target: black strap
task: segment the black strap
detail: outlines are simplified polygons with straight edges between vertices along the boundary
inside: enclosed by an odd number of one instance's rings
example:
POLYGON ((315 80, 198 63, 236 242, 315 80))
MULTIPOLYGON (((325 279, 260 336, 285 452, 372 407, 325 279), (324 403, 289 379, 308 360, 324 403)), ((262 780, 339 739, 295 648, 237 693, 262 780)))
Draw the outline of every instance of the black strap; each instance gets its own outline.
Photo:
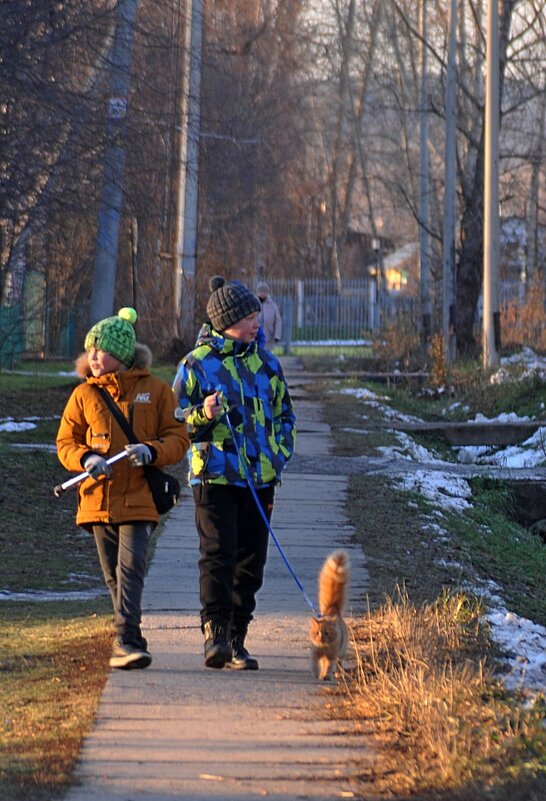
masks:
POLYGON ((135 444, 139 442, 131 426, 110 394, 105 388, 95 385, 96 388, 109 408, 130 443, 135 444))

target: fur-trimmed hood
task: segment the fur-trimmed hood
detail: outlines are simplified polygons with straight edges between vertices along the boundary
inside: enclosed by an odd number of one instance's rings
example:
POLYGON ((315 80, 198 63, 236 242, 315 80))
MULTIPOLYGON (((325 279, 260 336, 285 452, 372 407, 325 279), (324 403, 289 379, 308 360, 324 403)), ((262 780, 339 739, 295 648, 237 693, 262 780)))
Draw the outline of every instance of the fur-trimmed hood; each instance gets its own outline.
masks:
MULTIPOLYGON (((137 442, 144 443, 155 453, 154 464, 158 467, 178 463, 184 457, 189 445, 186 426, 176 419, 177 401, 169 383, 151 374, 147 366, 136 366, 97 377, 89 376, 75 386, 65 407, 58 430, 56 441, 59 460, 67 470, 80 473, 83 468, 83 462, 90 452, 99 454, 107 458, 124 451, 128 438, 97 390, 105 388, 119 408, 122 415, 130 422, 137 442)), ((134 468, 126 458, 114 464, 112 478, 96 481, 86 478, 79 486, 77 524, 89 530, 94 524, 119 523, 135 520, 157 522, 159 518, 144 471, 140 468, 134 468)), ((150 362, 149 349, 137 348, 138 364, 150 362)))
MULTIPOLYGON (((135 348, 135 354, 132 367, 139 368, 147 368, 151 367, 153 360, 152 354, 150 348, 145 344, 137 342, 135 348)), ((92 375, 89 365, 87 352, 82 352, 75 361, 75 371, 80 378, 85 379, 92 375)))

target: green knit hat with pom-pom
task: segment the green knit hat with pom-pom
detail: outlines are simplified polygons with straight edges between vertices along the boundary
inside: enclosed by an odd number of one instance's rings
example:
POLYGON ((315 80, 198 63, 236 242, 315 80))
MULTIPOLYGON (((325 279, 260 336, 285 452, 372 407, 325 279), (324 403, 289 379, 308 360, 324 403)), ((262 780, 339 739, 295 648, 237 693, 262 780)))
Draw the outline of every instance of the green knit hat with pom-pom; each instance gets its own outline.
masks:
POLYGON ((125 307, 119 310, 118 315, 106 318, 96 323, 87 334, 85 340, 85 349, 97 348, 108 353, 128 366, 132 364, 134 359, 136 343, 136 336, 134 327, 137 317, 137 311, 131 307, 125 307))

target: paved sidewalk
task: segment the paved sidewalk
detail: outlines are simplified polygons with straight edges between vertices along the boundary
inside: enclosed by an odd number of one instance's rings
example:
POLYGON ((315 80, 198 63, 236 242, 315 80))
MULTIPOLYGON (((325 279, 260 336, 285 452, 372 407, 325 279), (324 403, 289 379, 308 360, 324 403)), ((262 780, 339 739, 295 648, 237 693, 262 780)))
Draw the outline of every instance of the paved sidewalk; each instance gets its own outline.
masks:
MULTIPOLYGON (((203 638, 199 628, 198 553, 191 497, 188 490, 181 505, 169 515, 146 582, 144 627, 154 664, 145 671, 112 671, 98 710, 96 724, 85 743, 76 773, 76 783, 65 801, 204 801, 208 799, 240 801, 269 796, 277 799, 322 801, 351 796, 351 776, 362 771, 368 756, 366 741, 356 736, 343 737, 344 723, 325 720, 323 687, 310 675, 308 635, 310 609, 272 541, 264 585, 258 597, 256 617, 249 630, 248 647, 259 659, 261 669, 254 673, 203 669, 203 638)), ((317 573, 329 551, 342 545, 350 552, 352 563, 351 606, 353 613, 363 608, 367 579, 360 547, 351 544, 351 530, 344 517, 345 477, 289 472, 277 493, 272 525, 289 561, 310 598, 315 602, 317 573)), ((320 418, 320 407, 308 400, 304 381, 298 379, 298 362, 292 359, 283 359, 297 414, 299 434, 296 451, 303 456, 328 456, 328 430, 320 418)))

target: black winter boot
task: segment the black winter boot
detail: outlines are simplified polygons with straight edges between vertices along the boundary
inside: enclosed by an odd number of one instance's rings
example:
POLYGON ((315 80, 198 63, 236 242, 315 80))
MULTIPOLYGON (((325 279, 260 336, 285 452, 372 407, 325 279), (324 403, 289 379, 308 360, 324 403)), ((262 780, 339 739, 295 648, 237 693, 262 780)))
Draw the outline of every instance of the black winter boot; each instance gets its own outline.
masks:
POLYGON ((259 670, 258 660, 250 655, 244 645, 246 634, 246 630, 245 632, 234 630, 231 637, 231 641, 232 657, 230 661, 226 663, 226 667, 237 670, 259 670))
POLYGON ((229 642, 230 637, 229 632, 229 624, 222 621, 212 620, 205 622, 203 629, 205 636, 205 641, 204 652, 205 658, 204 663, 206 667, 217 668, 223 668, 225 664, 231 660, 232 656, 232 651, 229 642))

